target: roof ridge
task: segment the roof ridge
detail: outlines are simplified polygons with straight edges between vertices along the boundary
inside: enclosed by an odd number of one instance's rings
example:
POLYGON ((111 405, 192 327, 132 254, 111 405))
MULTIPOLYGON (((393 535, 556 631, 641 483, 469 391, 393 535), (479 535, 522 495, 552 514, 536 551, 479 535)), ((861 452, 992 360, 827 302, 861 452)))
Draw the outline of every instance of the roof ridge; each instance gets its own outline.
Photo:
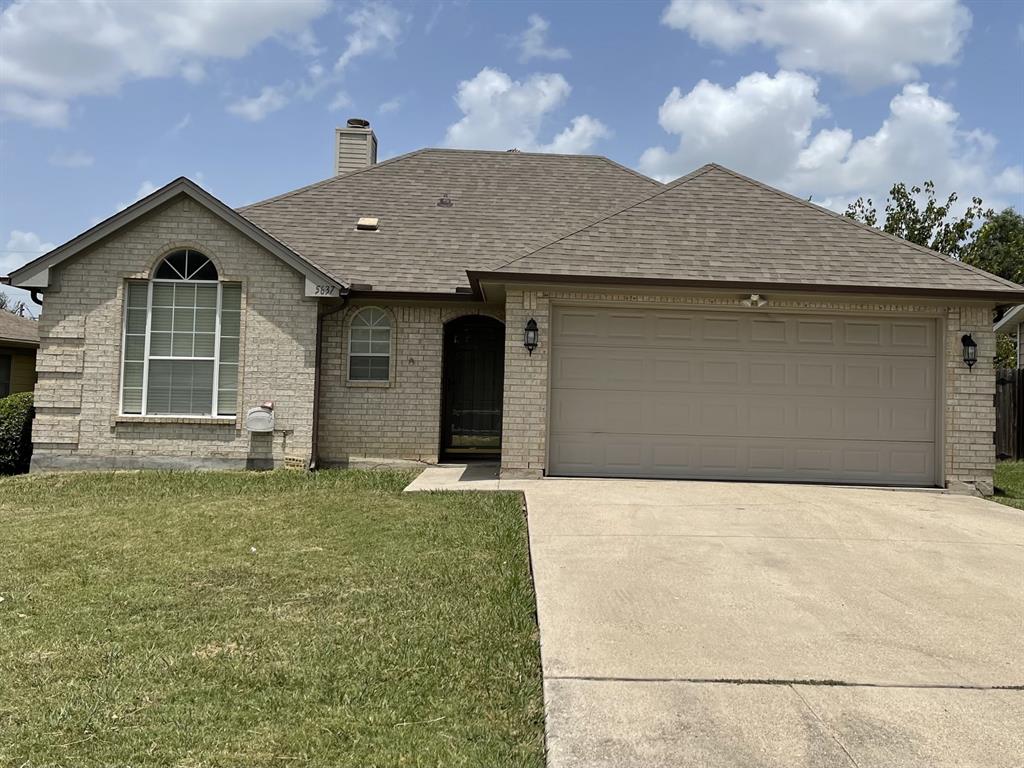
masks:
POLYGON ((547 157, 597 159, 609 159, 602 155, 585 153, 563 153, 532 151, 527 151, 515 149, 497 150, 474 148, 442 147, 425 147, 420 151, 431 152, 440 152, 456 154, 474 154, 515 157, 547 157))
POLYGON ((387 166, 423 153, 430 150, 427 148, 420 148, 356 170, 344 174, 336 175, 260 201, 236 208, 236 212, 242 213, 247 210, 271 203, 279 201, 304 192, 330 184, 339 180, 348 178, 387 166))
POLYGON ((516 156, 565 158, 601 160, 644 181, 663 187, 661 183, 654 179, 616 162, 605 156, 594 154, 582 154, 510 151, 506 150, 491 150, 436 147, 424 147, 345 174, 333 176, 235 209, 239 213, 267 204, 273 203, 310 190, 325 186, 342 179, 346 179, 422 154, 434 152, 457 154, 476 154, 492 156, 516 156))
POLYGON ((499 270, 525 258, 598 224, 670 191, 712 170, 714 164, 707 164, 673 181, 663 185, 651 193, 635 199, 623 207, 601 215, 597 218, 585 224, 563 234, 549 241, 498 266, 494 270, 499 270))
POLYGON ((710 163, 709 166, 774 194, 850 225, 855 226, 870 233, 893 241, 957 266, 970 272, 984 277, 1003 286, 1020 289, 1020 285, 1005 279, 930 248, 912 242, 808 201, 716 163, 710 163))
POLYGON ((606 156, 600 155, 595 155, 599 158, 619 169, 625 171, 638 178, 656 185, 659 189, 665 186, 665 184, 653 178, 639 172, 606 156))

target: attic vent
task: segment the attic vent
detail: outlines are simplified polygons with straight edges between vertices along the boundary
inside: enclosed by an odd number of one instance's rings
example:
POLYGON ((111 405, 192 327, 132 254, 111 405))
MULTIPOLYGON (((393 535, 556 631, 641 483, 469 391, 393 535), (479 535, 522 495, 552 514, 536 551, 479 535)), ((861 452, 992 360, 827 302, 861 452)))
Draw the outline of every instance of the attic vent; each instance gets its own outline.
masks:
POLYGON ((379 217, 360 217, 356 223, 356 229, 360 231, 378 231, 379 227, 379 217))
POLYGON ((437 207, 448 208, 453 207, 454 203, 451 199, 448 193, 443 193, 437 203, 437 207))

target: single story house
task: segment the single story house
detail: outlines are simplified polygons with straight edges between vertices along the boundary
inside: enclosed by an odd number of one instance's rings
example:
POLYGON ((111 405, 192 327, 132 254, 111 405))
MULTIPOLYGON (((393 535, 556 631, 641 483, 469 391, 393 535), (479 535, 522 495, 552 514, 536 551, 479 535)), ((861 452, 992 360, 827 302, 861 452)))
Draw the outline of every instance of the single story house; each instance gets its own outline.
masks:
POLYGON ((994 331, 998 334, 1006 333, 1014 335, 1016 340, 1016 351, 1017 365, 1018 369, 1024 369, 1024 331, 1022 327, 1024 323, 1024 304, 1010 308, 1004 312, 994 325, 994 331))
POLYGON ((32 391, 36 381, 35 360, 40 341, 37 321, 5 311, 0 311, 0 398, 16 393, 32 391))
POLYGON ((336 174, 327 180, 234 210, 182 177, 11 274, 11 284, 43 293, 33 468, 310 466, 500 458, 502 475, 728 479, 948 487, 969 492, 992 490, 994 308, 1024 302, 1024 288, 863 225, 712 163, 665 185, 602 157, 424 148, 377 164, 377 138, 365 121, 353 120, 335 133, 336 174))

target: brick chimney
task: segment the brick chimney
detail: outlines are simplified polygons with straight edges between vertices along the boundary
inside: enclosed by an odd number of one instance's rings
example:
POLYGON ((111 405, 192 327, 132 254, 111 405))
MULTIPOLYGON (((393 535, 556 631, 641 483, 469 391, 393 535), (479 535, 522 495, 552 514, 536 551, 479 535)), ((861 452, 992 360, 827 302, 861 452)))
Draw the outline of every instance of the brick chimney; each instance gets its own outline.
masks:
POLYGON ((362 169, 376 163, 377 151, 377 139, 367 120, 358 118, 349 118, 346 127, 336 128, 336 142, 335 175, 341 175, 362 169))

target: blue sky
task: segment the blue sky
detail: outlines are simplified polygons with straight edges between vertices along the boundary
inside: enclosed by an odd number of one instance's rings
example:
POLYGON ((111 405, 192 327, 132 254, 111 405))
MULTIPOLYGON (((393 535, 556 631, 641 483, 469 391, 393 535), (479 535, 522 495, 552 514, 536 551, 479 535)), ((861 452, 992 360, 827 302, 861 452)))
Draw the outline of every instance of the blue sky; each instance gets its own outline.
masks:
POLYGON ((941 191, 980 196, 993 205, 1024 207, 1024 4, 927 0, 768 3, 748 0, 605 3, 337 2, 318 0, 91 2, 0 2, 0 275, 69 238, 179 175, 187 175, 232 206, 251 202, 330 176, 333 128, 352 115, 369 118, 378 136, 382 159, 428 145, 598 153, 665 180, 712 160, 839 210, 862 193, 881 201, 892 182, 935 179, 941 191))

